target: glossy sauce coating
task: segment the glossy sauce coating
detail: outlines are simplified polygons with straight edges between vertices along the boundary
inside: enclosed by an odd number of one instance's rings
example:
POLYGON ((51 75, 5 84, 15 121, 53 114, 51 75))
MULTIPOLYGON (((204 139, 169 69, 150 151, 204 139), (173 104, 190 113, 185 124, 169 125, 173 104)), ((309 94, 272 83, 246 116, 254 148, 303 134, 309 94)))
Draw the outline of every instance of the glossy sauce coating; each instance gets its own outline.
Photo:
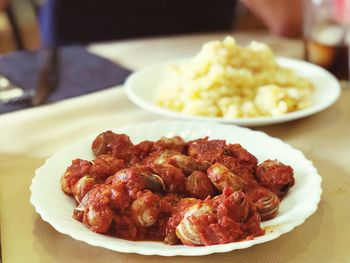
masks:
POLYGON ((155 142, 144 141, 134 145, 127 135, 107 131, 97 136, 92 145, 92 150, 96 157, 93 161, 74 159, 61 178, 61 187, 63 192, 74 197, 77 203, 72 216, 81 222, 94 232, 131 240, 147 240, 162 241, 169 245, 181 244, 195 246, 221 244, 250 239, 264 234, 264 230, 260 228, 260 221, 276 217, 281 199, 294 184, 293 169, 276 160, 267 160, 259 165, 256 157, 238 144, 228 144, 223 140, 210 140, 206 137, 187 142, 178 136, 171 138, 162 138, 155 142))

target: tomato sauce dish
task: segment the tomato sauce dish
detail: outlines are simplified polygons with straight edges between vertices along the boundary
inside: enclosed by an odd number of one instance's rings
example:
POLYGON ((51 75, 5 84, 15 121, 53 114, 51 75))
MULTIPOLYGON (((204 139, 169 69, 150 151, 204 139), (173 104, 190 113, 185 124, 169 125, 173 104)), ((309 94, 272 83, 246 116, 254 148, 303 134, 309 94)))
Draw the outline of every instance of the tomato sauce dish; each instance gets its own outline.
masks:
POLYGON ((93 245, 99 246, 122 252, 131 252, 149 255, 153 254, 166 256, 183 255, 202 255, 245 248, 274 239, 300 225, 316 210, 321 194, 321 179, 312 163, 299 151, 278 139, 272 138, 263 133, 239 127, 208 123, 162 121, 141 124, 100 132, 65 148, 48 159, 44 165, 37 170, 31 186, 31 202, 42 218, 60 232, 93 245))

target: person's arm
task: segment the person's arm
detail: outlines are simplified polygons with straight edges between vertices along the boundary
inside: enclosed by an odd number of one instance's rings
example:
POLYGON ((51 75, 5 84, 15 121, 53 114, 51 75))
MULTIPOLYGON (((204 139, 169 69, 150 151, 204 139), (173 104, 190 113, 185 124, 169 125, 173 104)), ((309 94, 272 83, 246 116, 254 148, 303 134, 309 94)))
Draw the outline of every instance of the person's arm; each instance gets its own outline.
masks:
POLYGON ((267 26, 270 31, 275 34, 290 37, 296 37, 301 35, 302 31, 302 19, 303 17, 302 0, 241 0, 247 7, 250 10, 261 19, 263 23, 267 26))
POLYGON ((9 1, 7 0, 0 0, 0 11, 6 9, 7 6, 9 1))

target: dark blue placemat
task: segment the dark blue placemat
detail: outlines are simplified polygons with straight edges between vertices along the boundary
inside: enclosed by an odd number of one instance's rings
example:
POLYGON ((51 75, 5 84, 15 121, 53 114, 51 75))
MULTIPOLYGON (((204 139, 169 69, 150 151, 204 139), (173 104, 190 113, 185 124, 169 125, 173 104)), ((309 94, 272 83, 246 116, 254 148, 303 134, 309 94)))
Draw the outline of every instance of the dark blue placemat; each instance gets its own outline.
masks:
MULTIPOLYGON (((52 102, 89 93, 117 85, 122 84, 131 71, 120 66, 108 60, 88 52, 84 46, 69 46, 60 48, 59 53, 59 84, 55 91, 48 97, 47 102, 52 102)), ((0 57, 0 74, 6 77, 15 84, 26 90, 33 90, 37 87, 38 75, 43 59, 40 51, 18 51, 0 57)), ((12 103, 0 103, 0 113, 4 113, 26 108, 32 107, 29 101, 12 103)))

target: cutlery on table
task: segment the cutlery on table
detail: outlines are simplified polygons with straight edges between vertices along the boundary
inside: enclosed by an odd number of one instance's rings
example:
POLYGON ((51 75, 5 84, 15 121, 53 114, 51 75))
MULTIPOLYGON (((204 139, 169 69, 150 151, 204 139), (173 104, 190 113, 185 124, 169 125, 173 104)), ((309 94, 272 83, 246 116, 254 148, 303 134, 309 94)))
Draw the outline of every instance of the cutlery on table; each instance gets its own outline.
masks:
POLYGON ((49 95, 55 90, 58 84, 58 50, 54 47, 49 47, 51 48, 46 48, 41 51, 43 54, 43 64, 39 71, 38 82, 37 86, 35 90, 25 90, 11 82, 9 79, 4 76, 0 75, 0 102, 5 103, 14 103, 24 101, 30 101, 33 106, 36 106, 44 103, 49 95))

